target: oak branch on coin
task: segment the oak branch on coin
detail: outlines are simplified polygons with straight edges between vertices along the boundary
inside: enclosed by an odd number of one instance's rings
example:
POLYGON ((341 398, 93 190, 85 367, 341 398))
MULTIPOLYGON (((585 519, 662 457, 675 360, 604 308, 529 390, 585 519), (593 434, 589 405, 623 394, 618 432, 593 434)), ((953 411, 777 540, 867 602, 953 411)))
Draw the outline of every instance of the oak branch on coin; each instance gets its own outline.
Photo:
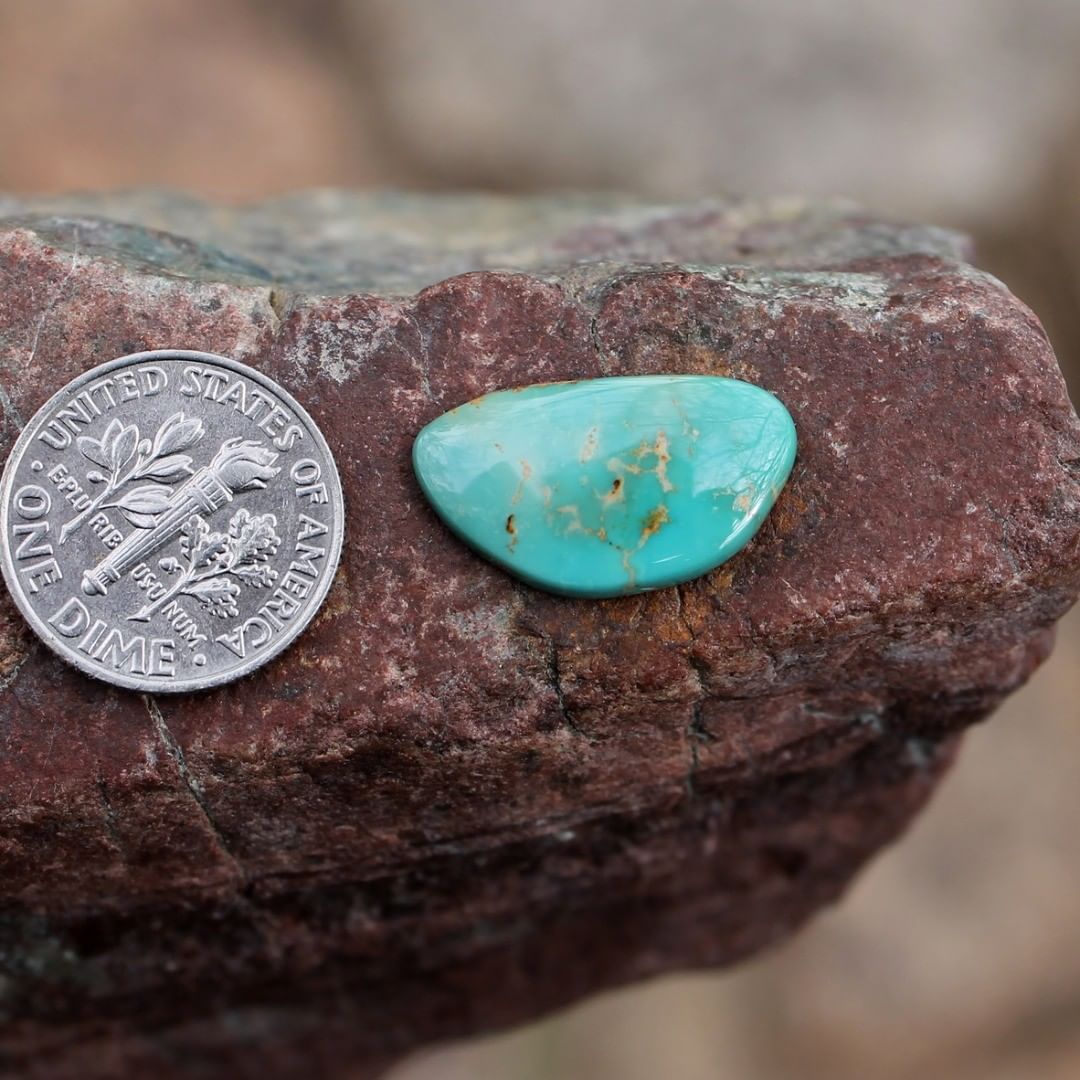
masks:
POLYGON ((261 589, 274 584, 279 574, 268 563, 269 557, 276 553, 281 541, 275 530, 278 519, 272 514, 263 514, 252 517, 246 509, 240 509, 233 515, 226 532, 212 532, 202 515, 194 514, 181 528, 181 549, 183 561, 170 557, 160 560, 159 565, 167 574, 180 576, 169 589, 129 618, 133 621, 146 621, 178 593, 193 596, 218 619, 238 615, 236 598, 240 591, 240 581, 261 589))

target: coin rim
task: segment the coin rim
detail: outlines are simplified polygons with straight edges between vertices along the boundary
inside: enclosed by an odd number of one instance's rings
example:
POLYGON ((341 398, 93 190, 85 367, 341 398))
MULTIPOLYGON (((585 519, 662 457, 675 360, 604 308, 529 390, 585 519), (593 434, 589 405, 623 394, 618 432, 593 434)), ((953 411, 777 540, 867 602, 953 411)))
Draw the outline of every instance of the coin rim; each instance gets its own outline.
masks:
POLYGON ((182 693, 211 689, 243 678, 279 655, 306 629, 321 608, 332 585, 339 565, 345 526, 345 502, 339 474, 334 456, 320 429, 305 408, 275 380, 246 364, 217 354, 192 350, 162 349, 128 354, 86 370, 72 379, 49 397, 24 426, 6 460, 0 485, 0 568, 10 596, 30 627, 45 644, 64 661, 90 677, 113 685, 143 693, 182 693), (329 474, 322 477, 341 511, 334 516, 333 536, 326 563, 327 569, 302 619, 267 651, 225 673, 185 679, 168 685, 161 685, 118 673, 114 675, 84 659, 62 642, 24 598, 13 560, 8 532, 10 497, 18 465, 32 440, 36 423, 76 388, 88 380, 121 367, 163 359, 202 361, 227 368, 260 384, 293 410, 309 431, 328 462, 329 474))

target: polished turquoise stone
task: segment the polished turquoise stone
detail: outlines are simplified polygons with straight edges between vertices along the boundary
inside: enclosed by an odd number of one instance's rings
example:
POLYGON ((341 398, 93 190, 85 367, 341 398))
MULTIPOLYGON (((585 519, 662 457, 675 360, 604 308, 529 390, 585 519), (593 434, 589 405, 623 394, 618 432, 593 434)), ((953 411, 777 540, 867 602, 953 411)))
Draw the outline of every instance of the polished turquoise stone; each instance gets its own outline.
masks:
POLYGON ((749 542, 772 507, 791 470, 796 450, 795 428, 787 409, 770 393, 744 381, 712 376, 667 375, 608 378, 536 385, 491 393, 447 412, 425 427, 414 442, 413 465, 422 489, 446 524, 481 554, 531 584, 563 595, 609 597, 659 588, 694 578, 725 562, 749 542))

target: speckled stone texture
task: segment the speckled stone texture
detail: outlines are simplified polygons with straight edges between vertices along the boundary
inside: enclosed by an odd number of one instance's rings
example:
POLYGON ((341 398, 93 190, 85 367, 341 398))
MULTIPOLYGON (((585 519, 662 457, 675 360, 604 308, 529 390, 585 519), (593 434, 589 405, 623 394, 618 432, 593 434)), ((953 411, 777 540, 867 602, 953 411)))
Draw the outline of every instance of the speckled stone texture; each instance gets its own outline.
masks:
POLYGON ((363 1076, 422 1042, 518 1021, 597 989, 680 966, 728 964, 784 937, 841 892, 864 860, 897 835, 927 798, 965 726, 987 715, 1049 652, 1054 625, 1080 586, 1080 428, 1040 324, 999 282, 969 267, 964 242, 940 230, 884 224, 842 204, 714 202, 670 208, 602 198, 512 200, 313 194, 232 211, 156 194, 0 204, 0 371, 3 447, 45 398, 84 368, 125 353, 168 346, 221 352, 268 371, 312 412, 336 451, 350 513, 342 566, 322 614, 287 655, 220 692, 156 701, 87 680, 40 647, 3 595, 0 611, 0 1069, 37 1078, 363 1076), (800 432, 799 459, 779 504, 749 547, 710 576, 674 590, 605 602, 557 599, 516 583, 454 541, 425 504, 408 463, 414 433, 445 409, 507 384, 654 371, 732 375, 769 388, 789 406, 800 432))

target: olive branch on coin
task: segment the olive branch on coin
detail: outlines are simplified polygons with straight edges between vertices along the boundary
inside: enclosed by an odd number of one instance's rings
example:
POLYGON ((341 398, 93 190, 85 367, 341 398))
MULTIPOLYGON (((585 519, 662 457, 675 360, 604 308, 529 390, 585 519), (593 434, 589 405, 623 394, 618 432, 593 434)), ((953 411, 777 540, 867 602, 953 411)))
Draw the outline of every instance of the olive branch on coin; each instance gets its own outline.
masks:
POLYGON ((180 549, 183 561, 171 556, 159 560, 159 567, 168 574, 180 575, 167 591, 128 619, 144 622, 177 594, 191 595, 213 615, 220 618, 235 617, 239 611, 236 600, 241 590, 238 581, 261 588, 274 584, 279 574, 268 565, 268 559, 277 552, 281 540, 276 532, 277 520, 274 514, 251 515, 246 509, 238 509, 231 519, 226 532, 211 531, 204 517, 193 514, 180 529, 180 549))
POLYGON ((110 507, 118 509, 134 527, 144 529, 153 526, 156 516, 167 509, 172 491, 168 485, 181 477, 192 475, 192 458, 183 452, 196 444, 204 434, 202 421, 179 412, 164 420, 153 439, 141 439, 137 425, 125 425, 118 419, 111 420, 99 440, 86 435, 78 437, 77 445, 84 457, 100 468, 88 471, 85 478, 92 484, 104 486, 85 508, 61 527, 59 541, 62 545, 97 510, 110 507), (133 488, 114 498, 128 482, 145 479, 157 481, 133 488))

